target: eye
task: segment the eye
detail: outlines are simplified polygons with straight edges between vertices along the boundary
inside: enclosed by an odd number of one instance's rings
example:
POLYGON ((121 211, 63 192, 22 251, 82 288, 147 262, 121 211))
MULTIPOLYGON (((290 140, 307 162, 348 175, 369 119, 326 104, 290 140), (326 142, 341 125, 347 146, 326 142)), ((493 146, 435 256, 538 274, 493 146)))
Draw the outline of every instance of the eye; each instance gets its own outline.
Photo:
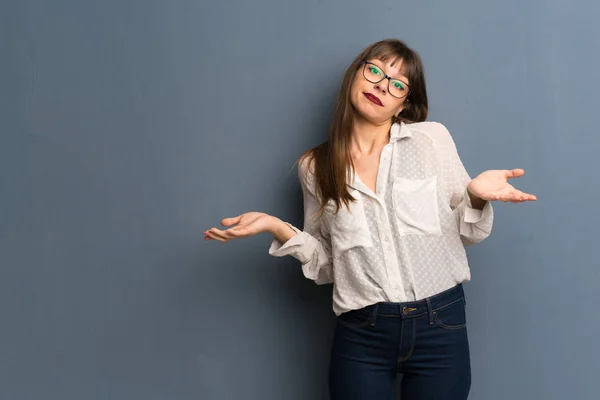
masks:
POLYGON ((380 75, 381 73, 381 71, 376 67, 371 65, 369 68, 370 72, 374 74, 375 75, 380 75))
POLYGON ((401 82, 395 81, 394 83, 394 87, 398 89, 403 90, 404 88, 404 87, 401 82))

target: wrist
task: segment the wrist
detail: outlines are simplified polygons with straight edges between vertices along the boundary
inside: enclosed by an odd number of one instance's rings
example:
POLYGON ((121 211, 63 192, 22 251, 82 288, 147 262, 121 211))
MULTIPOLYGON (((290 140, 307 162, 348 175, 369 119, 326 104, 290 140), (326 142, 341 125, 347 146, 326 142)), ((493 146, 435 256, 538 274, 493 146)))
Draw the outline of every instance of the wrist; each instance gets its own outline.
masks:
POLYGON ((287 229, 288 227, 287 225, 284 221, 277 217, 273 216, 271 216, 267 231, 271 234, 275 236, 281 236, 281 233, 287 229))
POLYGON ((269 225, 269 231, 276 239, 282 243, 284 243, 292 237, 296 235, 296 231, 290 227, 287 223, 282 220, 278 218, 273 216, 270 224, 269 225))
POLYGON ((472 208, 481 210, 485 206, 486 200, 478 196, 471 191, 471 182, 467 187, 467 192, 472 208))
POLYGON ((282 220, 274 216, 270 216, 268 225, 267 226, 267 232, 273 235, 274 235, 281 229, 281 225, 283 222, 282 220))

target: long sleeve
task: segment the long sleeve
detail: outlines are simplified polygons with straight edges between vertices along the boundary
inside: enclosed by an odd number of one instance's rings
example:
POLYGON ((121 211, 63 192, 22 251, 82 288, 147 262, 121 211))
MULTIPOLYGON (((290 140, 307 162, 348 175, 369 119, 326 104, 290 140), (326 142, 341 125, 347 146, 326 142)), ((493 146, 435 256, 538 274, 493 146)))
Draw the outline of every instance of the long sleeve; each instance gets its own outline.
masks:
POLYGON ((442 135, 445 139, 442 147, 444 163, 444 168, 446 172, 447 186, 451 196, 450 205, 456 218, 461 239, 464 245, 472 245, 481 242, 490 235, 492 228, 494 214, 492 204, 487 200, 482 210, 473 208, 470 198, 468 194, 467 187, 471 179, 462 162, 457 151, 455 143, 447 129, 440 124, 446 133, 442 135))
POLYGON ((308 161, 304 160, 298 166, 298 176, 302 187, 304 211, 304 231, 286 222, 297 234, 283 244, 275 238, 270 245, 269 254, 278 257, 289 255, 297 259, 301 262, 304 276, 309 279, 314 280, 316 284, 333 283, 331 242, 329 236, 323 228, 321 221, 316 219, 316 212, 320 206, 315 193, 313 176, 306 165, 308 161))

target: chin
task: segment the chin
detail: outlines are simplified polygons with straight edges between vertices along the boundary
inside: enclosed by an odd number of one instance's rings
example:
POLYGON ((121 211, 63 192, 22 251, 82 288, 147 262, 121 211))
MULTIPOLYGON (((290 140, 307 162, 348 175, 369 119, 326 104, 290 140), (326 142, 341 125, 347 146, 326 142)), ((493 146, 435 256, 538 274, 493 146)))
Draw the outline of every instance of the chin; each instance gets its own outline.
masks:
POLYGON ((357 109, 358 114, 364 119, 374 123, 379 123, 384 120, 388 119, 380 112, 378 112, 368 105, 362 107, 357 109))
POLYGON ((370 105, 372 104, 368 104, 358 101, 360 102, 354 103, 353 101, 353 107, 356 112, 360 115, 360 117, 371 120, 372 119, 377 116, 376 115, 376 110, 370 105))

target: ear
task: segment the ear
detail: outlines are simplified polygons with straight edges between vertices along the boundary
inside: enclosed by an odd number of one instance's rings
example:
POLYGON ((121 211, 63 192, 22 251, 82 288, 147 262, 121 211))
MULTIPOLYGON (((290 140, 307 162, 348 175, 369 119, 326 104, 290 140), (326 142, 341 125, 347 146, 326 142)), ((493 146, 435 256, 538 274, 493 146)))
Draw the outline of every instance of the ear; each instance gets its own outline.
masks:
POLYGON ((407 105, 409 101, 408 99, 405 99, 401 105, 398 110, 395 114, 395 115, 397 118, 402 111, 407 105))
POLYGON ((400 113, 401 113, 404 108, 404 104, 400 107, 399 108, 395 114, 395 117, 398 117, 400 113))

